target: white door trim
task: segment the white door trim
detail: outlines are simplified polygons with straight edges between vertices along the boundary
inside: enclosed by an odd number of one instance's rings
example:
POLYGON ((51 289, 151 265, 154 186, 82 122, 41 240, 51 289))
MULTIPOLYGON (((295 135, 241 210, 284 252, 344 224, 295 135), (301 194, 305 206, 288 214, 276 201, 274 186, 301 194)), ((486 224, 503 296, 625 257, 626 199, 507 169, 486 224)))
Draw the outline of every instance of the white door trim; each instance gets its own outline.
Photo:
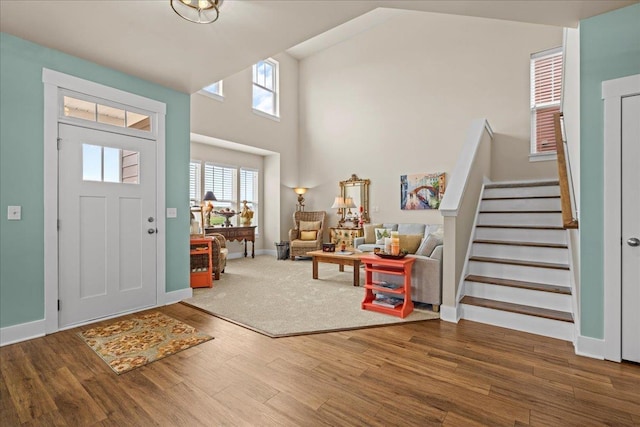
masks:
POLYGON ((604 286, 604 359, 621 362, 621 335, 622 331, 621 316, 621 288, 622 282, 621 259, 621 236, 622 232, 621 213, 621 150, 622 146, 621 127, 622 97, 640 94, 640 74, 602 82, 602 98, 604 102, 604 227, 604 262, 603 266, 604 286))
POLYGON ((52 70, 43 68, 42 78, 44 85, 44 255, 45 334, 59 331, 58 318, 58 235, 57 231, 58 209, 58 160, 57 147, 59 108, 59 89, 67 89, 142 109, 155 113, 157 132, 156 141, 157 147, 156 170, 157 175, 156 196, 156 209, 158 234, 156 239, 157 269, 157 294, 156 305, 164 304, 168 299, 166 295, 166 259, 165 214, 166 210, 165 195, 165 121, 166 107, 164 103, 52 70))

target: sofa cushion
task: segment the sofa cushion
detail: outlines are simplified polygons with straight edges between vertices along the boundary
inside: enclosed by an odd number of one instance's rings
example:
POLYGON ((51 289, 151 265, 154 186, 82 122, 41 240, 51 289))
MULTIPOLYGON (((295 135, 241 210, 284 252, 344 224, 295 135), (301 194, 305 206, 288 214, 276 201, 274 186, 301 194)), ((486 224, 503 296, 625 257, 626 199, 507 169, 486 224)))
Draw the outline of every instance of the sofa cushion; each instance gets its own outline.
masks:
POLYGON ((399 234, 399 239, 400 249, 405 250, 410 254, 415 254, 423 239, 423 234, 399 234))
POLYGON ((319 230, 320 229, 321 221, 300 221, 299 225, 299 229, 302 231, 315 230, 319 230))
POLYGON ((378 244, 383 244, 385 243, 384 239, 386 238, 390 238, 391 236, 391 230, 384 228, 376 228, 375 231, 375 239, 376 239, 375 243, 378 244))
POLYGON ((431 234, 423 239, 421 243, 416 252, 416 255, 420 255, 430 257, 434 249, 438 246, 442 245, 442 237, 437 234, 431 234))
POLYGON ((301 231, 300 234, 300 239, 303 240, 316 240, 317 238, 317 231, 315 230, 309 230, 307 231, 301 231))
POLYGON ((364 224, 363 228, 364 230, 364 242, 367 244, 375 244, 376 239, 375 234, 375 229, 377 228, 381 228, 383 224, 364 224))
POLYGON ((426 224, 418 223, 401 223, 397 225, 397 231, 401 234, 410 235, 414 235, 418 234, 424 236, 425 234, 426 224))

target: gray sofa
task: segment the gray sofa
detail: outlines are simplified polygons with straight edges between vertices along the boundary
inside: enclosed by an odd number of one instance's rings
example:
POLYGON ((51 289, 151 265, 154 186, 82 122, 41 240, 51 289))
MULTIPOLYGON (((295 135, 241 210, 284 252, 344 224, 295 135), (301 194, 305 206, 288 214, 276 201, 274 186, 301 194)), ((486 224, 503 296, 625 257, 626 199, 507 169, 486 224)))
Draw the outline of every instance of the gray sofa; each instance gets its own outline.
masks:
MULTIPOLYGON (((372 252, 376 247, 384 249, 384 244, 376 244, 373 229, 378 228, 385 228, 399 233, 402 247, 403 236, 414 237, 421 234, 420 244, 416 253, 411 253, 411 247, 408 257, 417 258, 412 267, 411 290, 411 299, 416 302, 431 304, 435 312, 439 311, 439 307, 442 301, 442 257, 443 253, 442 238, 443 229, 441 224, 399 223, 388 223, 384 224, 365 224, 365 236, 354 238, 354 247, 364 252, 372 252)), ((374 273, 373 279, 379 281, 384 280, 392 282, 397 280, 397 276, 378 273, 374 273)), ((407 242, 416 239, 406 239, 407 242)))

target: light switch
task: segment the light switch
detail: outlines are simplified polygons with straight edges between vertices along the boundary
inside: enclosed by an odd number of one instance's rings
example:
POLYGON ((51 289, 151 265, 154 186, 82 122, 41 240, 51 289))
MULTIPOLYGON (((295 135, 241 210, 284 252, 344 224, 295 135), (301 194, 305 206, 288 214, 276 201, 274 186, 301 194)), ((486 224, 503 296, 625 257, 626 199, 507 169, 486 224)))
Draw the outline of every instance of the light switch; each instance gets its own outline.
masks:
POLYGON ((177 208, 167 208, 166 210, 166 214, 167 218, 176 218, 177 216, 177 208))
POLYGON ((8 206, 8 211, 7 216, 8 220, 21 220, 21 206, 8 206))

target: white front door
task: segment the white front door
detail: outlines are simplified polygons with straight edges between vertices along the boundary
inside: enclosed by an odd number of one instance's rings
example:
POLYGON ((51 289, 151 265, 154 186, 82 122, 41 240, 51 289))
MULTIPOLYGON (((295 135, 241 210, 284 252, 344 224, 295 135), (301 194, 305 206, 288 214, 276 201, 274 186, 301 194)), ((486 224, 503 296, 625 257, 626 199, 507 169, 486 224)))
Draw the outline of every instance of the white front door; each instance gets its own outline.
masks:
POLYGON ((622 98, 622 265, 622 359, 640 363, 640 196, 640 95, 622 98))
POLYGON ((156 141, 64 124, 59 124, 59 174, 58 181, 59 203, 59 326, 64 327, 150 306, 156 305, 156 141))

